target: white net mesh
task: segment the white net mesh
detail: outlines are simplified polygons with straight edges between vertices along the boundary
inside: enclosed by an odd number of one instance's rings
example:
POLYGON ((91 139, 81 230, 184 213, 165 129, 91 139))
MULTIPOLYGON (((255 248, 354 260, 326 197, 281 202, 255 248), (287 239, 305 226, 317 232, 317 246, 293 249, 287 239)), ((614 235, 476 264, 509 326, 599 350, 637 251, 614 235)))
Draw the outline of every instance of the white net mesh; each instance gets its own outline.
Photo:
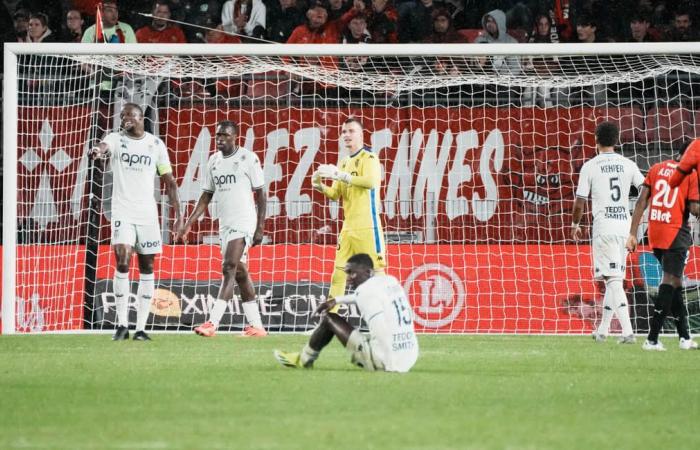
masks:
MULTIPOLYGON (((365 139, 384 164, 381 194, 389 273, 399 278, 409 292, 420 332, 546 333, 588 333, 600 317, 603 290, 593 283, 589 244, 575 245, 567 239, 577 174, 584 161, 595 155, 593 130, 598 122, 611 119, 621 127, 621 150, 644 170, 670 154, 682 140, 697 136, 700 59, 697 55, 499 56, 382 56, 263 57, 239 56, 126 56, 100 54, 68 56, 19 56, 18 77, 17 331, 113 328, 115 319, 113 287, 114 260, 109 246, 111 175, 92 168, 85 151, 109 131, 118 129, 121 105, 128 100, 146 107, 147 128, 167 143, 184 211, 191 212, 201 192, 203 168, 214 149, 213 138, 216 122, 229 119, 240 124, 240 144, 258 153, 264 169, 268 199, 264 244, 250 250, 249 267, 261 304, 263 323, 272 331, 305 331, 314 325, 313 309, 327 294, 342 217, 341 207, 312 190, 309 177, 318 164, 338 162, 339 127, 348 116, 358 116, 365 125, 365 139)), ((187 330, 206 320, 221 281, 221 261, 216 224, 208 213, 196 226, 194 244, 172 245, 169 232, 173 220, 165 193, 157 191, 165 247, 156 264, 157 288, 148 327, 187 330)), ((631 256, 626 286, 636 331, 647 331, 651 300, 659 281, 658 266, 647 249, 631 256)), ((691 327, 700 328, 695 280, 700 280, 700 269, 693 251, 686 271, 691 327)), ((224 316, 220 329, 241 330, 245 320, 237 296, 224 316)), ((132 323, 138 274, 134 260, 132 271, 132 323)), ((349 310, 350 319, 359 324, 357 310, 349 310)))

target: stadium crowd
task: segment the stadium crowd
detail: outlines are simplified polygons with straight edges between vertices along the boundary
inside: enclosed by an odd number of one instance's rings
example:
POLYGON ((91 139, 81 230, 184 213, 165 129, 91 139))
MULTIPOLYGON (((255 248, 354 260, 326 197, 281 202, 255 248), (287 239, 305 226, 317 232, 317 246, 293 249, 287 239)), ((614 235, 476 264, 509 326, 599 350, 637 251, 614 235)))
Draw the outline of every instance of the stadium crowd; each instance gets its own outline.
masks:
POLYGON ((693 0, 621 0, 613 2, 601 0, 277 0, 163 0, 152 2, 138 0, 11 0, 0 3, 0 19, 4 42, 95 42, 95 16, 98 5, 102 3, 102 20, 108 42, 186 43, 226 43, 266 41, 296 43, 368 43, 557 42, 604 42, 697 41, 700 37, 697 26, 698 10, 693 0))

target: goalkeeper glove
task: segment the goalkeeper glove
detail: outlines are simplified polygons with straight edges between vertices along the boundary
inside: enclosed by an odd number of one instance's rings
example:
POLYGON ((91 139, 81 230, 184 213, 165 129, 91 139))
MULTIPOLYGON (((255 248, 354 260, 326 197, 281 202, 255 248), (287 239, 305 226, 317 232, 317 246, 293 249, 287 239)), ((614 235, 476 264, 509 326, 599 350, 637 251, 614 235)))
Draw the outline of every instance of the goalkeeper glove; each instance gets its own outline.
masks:
POLYGON ((318 167, 317 173, 323 178, 329 178, 342 181, 346 183, 350 183, 351 176, 349 173, 340 171, 335 165, 329 164, 323 164, 318 167))
POLYGON ((319 172, 317 171, 313 173, 312 178, 312 187, 316 190, 320 192, 323 192, 323 186, 319 172))

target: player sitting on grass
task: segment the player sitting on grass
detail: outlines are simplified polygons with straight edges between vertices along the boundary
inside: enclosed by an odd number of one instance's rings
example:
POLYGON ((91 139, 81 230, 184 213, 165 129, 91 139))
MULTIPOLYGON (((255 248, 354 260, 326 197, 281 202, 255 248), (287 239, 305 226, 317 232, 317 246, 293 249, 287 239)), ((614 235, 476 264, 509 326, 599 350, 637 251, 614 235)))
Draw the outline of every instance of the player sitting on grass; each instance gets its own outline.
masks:
POLYGON ((696 216, 700 213, 698 179, 697 173, 691 173, 682 179, 678 187, 670 188, 670 180, 677 172, 678 160, 685 150, 685 146, 680 150, 677 160, 666 160, 652 166, 646 178, 633 214, 630 235, 627 240, 627 249, 635 252, 637 245, 637 229, 651 197, 648 234, 649 243, 663 270, 663 275, 654 306, 654 311, 647 340, 643 343, 643 349, 653 351, 666 351, 665 346, 657 339, 666 317, 670 314, 674 317, 679 339, 679 347, 683 350, 695 349, 699 346, 690 336, 686 308, 683 297, 683 286, 682 279, 689 249, 692 244, 692 238, 688 222, 689 212, 696 216))
POLYGON ((349 258, 345 266, 348 287, 355 290, 353 294, 336 297, 319 305, 315 313, 322 315, 318 327, 328 329, 329 333, 314 333, 309 341, 300 353, 288 353, 275 350, 275 358, 284 366, 296 368, 311 368, 321 351, 332 339, 334 334, 351 354, 351 362, 369 371, 379 370, 397 372, 408 372, 416 362, 418 355, 418 344, 414 330, 412 310, 402 287, 394 277, 382 274, 374 274, 372 258, 366 254, 358 254, 349 258), (356 303, 362 316, 369 327, 369 335, 361 333, 336 313, 330 312, 337 304, 356 303))

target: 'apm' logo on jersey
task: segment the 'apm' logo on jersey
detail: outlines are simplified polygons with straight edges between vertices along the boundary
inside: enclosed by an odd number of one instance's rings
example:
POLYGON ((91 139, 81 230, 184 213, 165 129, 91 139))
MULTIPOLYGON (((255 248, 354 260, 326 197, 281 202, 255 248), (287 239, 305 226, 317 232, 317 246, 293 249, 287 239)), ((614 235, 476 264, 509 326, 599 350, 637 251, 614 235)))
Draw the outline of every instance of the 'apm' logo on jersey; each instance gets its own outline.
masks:
POLYGON ((215 184, 218 187, 229 184, 235 184, 236 182, 236 176, 232 174, 228 174, 224 175, 215 176, 217 175, 215 175, 212 177, 215 184))
POLYGON ((125 153, 121 153, 120 157, 121 161, 130 167, 133 165, 139 165, 150 166, 152 161, 150 156, 146 155, 133 154, 125 153))

